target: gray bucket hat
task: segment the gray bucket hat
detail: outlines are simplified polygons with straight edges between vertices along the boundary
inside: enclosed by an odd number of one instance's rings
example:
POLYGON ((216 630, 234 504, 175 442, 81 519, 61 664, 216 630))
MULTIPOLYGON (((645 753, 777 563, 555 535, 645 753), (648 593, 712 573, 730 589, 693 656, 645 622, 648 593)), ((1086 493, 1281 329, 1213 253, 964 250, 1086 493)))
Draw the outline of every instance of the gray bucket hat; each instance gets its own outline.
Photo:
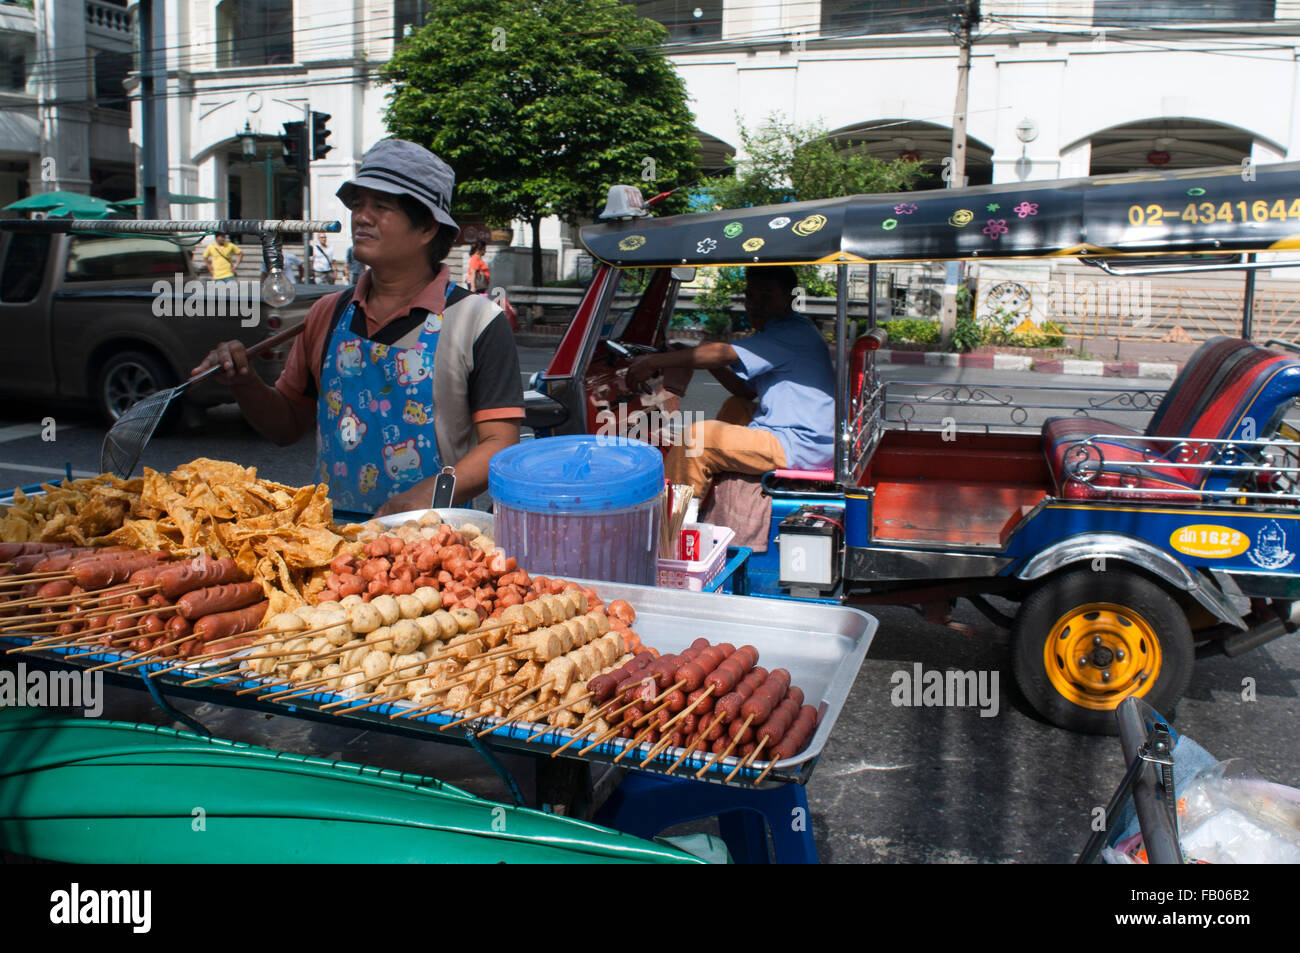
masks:
POLYGON ((387 193, 409 195, 427 208, 439 223, 455 228, 459 227, 449 212, 456 177, 450 166, 430 151, 413 142, 392 138, 379 141, 365 154, 358 174, 339 188, 335 195, 349 206, 355 188, 365 188, 387 193))

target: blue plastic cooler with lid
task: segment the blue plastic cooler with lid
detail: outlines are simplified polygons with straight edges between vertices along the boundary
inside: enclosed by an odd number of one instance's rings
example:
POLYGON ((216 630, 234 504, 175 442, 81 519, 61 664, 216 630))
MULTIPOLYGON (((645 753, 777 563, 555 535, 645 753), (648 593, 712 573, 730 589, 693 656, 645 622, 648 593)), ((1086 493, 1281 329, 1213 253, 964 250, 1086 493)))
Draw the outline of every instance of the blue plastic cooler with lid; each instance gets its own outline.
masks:
POLYGON ((642 442, 623 438, 584 435, 551 437, 517 444, 493 455, 489 469, 489 490, 495 502, 495 539, 528 573, 655 585, 665 472, 660 451, 642 442))

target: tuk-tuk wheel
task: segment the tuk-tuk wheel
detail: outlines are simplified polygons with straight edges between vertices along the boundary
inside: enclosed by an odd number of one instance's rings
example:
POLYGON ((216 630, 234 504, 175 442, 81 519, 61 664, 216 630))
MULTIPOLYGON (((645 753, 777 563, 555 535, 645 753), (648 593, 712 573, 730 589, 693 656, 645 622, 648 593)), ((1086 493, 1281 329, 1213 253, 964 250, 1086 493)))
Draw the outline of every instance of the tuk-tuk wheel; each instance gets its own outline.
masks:
POLYGON ((1100 572, 1084 569, 1063 574, 1048 581, 1023 601, 1012 632, 1016 681, 1032 706, 1053 724, 1075 731, 1115 735, 1118 729, 1114 711, 1125 697, 1137 696, 1168 716, 1190 682, 1194 657, 1193 639, 1185 614, 1167 591, 1135 572, 1122 570, 1100 572))

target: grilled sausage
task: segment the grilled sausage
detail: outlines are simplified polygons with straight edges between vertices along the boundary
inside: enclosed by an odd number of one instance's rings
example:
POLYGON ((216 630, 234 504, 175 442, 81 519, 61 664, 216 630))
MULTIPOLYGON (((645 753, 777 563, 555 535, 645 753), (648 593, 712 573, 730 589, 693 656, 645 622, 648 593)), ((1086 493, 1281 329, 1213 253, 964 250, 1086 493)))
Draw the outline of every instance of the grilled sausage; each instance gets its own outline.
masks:
POLYGON ((263 599, 264 595, 261 584, 256 582, 247 582, 214 586, 188 592, 176 600, 180 615, 188 619, 195 620, 205 616, 244 608, 263 599))
POLYGON ((216 560, 203 556, 172 567, 158 575, 155 581, 159 584, 164 595, 174 600, 191 591, 215 585, 243 582, 246 578, 233 559, 227 558, 216 560))
POLYGON ((817 720, 817 710, 811 706, 805 705, 800 710, 797 718, 792 726, 786 733, 784 739, 772 750, 772 760, 776 761, 791 758, 803 748, 811 736, 816 726, 817 720))
POLYGON ((51 552, 63 548, 65 544, 33 542, 26 543, 0 543, 0 561, 10 561, 19 556, 51 552))
POLYGON ((169 559, 169 553, 142 553, 137 555, 127 554, 116 554, 92 559, 79 563, 75 559, 69 567, 75 567, 77 585, 85 589, 100 589, 126 582, 135 571, 151 566, 159 561, 169 559))
POLYGON ((264 600, 251 606, 231 611, 212 614, 202 617, 194 623, 194 634, 204 641, 223 639, 256 629, 260 624, 269 606, 269 602, 264 600))
POLYGON ((784 697, 790 685, 790 674, 787 670, 779 668, 771 671, 766 680, 756 689, 754 693, 742 706, 739 713, 741 718, 751 718, 755 724, 765 723, 784 697))

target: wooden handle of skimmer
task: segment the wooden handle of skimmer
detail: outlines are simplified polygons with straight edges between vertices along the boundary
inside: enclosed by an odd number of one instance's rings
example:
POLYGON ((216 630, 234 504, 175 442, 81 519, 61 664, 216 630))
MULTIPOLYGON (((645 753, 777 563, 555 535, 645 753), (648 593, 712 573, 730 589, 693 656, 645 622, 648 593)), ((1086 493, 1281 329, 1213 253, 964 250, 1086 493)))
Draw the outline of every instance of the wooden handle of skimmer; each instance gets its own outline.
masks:
MULTIPOLYGON (((305 330, 305 320, 272 336, 246 349, 246 356, 257 356, 266 352, 278 345, 294 338, 305 330)), ((222 365, 218 364, 201 373, 188 379, 187 383, 197 382, 213 374, 222 369, 222 365)))

